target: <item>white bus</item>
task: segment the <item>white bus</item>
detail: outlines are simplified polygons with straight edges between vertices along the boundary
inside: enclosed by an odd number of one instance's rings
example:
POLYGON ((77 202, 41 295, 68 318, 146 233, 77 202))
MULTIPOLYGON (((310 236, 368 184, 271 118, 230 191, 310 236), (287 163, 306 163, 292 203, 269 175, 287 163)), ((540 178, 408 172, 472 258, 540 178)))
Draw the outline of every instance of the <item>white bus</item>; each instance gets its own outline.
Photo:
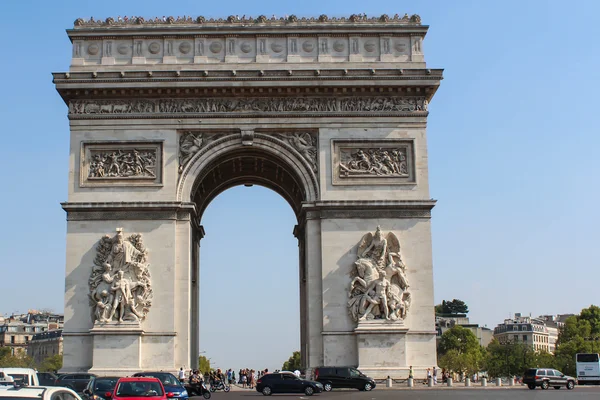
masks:
POLYGON ((576 368, 578 384, 580 385, 589 383, 592 384, 600 384, 600 359, 599 354, 584 353, 576 354, 576 368))

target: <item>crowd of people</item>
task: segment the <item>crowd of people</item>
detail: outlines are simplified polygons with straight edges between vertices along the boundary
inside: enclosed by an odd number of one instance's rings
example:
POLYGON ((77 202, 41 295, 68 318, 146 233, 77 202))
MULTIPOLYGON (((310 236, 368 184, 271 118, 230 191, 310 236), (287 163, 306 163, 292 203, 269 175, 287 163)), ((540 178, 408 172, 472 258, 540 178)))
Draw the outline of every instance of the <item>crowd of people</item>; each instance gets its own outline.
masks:
MULTIPOLYGON (((212 370, 206 374, 198 370, 190 370, 187 379, 190 384, 206 383, 212 386, 216 386, 221 382, 230 386, 236 384, 243 388, 254 389, 258 380, 264 375, 269 373, 269 369, 259 370, 258 371, 249 368, 241 369, 236 373, 232 368, 225 371, 220 370, 222 369, 212 370)), ((183 383, 186 381, 186 374, 182 367, 180 368, 178 379, 183 383)))

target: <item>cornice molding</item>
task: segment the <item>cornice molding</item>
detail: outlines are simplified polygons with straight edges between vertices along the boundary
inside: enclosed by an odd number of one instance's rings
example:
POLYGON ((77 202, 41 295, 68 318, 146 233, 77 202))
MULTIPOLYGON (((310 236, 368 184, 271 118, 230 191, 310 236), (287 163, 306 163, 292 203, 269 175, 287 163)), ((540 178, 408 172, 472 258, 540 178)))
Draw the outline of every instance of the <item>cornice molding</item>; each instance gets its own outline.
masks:
POLYGON ((114 220, 181 220, 188 221, 196 217, 196 207, 194 203, 178 202, 99 202, 95 203, 89 202, 64 202, 60 204, 67 214, 67 221, 114 220))

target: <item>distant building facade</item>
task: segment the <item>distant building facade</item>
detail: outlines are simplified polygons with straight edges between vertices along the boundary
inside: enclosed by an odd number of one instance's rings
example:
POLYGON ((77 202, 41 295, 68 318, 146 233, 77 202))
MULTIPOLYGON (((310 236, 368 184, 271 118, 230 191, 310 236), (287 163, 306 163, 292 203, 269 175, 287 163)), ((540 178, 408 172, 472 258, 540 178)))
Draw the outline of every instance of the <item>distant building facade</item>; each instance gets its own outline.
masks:
POLYGON ((544 315, 536 318, 527 316, 522 316, 521 313, 515 313, 515 317, 506 319, 494 329, 494 336, 501 344, 510 343, 522 343, 530 346, 536 351, 545 351, 549 353, 554 354, 560 328, 564 325, 565 320, 573 314, 566 314, 554 316, 550 315, 544 315))
POLYGON ((21 353, 26 353, 28 346, 36 334, 54 330, 62 329, 64 323, 64 319, 63 315, 31 311, 26 314, 18 315, 12 315, 9 317, 3 317, 0 321, 0 347, 7 347, 11 348, 11 354, 15 355, 21 353))
POLYGON ((35 334, 30 341, 27 350, 27 354, 38 364, 48 357, 63 353, 63 346, 62 329, 57 329, 35 334))
POLYGON ((444 332, 457 325, 470 330, 477 338, 481 346, 487 347, 493 338, 493 331, 486 327, 481 327, 477 324, 472 324, 466 314, 449 315, 437 314, 436 317, 436 322, 437 340, 439 341, 444 332))

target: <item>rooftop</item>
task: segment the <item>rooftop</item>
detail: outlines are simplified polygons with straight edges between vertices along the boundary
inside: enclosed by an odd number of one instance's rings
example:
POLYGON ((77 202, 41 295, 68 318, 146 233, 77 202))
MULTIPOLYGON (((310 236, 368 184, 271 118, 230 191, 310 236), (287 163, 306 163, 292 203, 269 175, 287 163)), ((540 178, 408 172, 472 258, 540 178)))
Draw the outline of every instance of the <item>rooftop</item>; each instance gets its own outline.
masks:
POLYGON ((388 23, 408 25, 421 25, 421 19, 419 15, 415 14, 411 16, 405 13, 402 17, 398 14, 391 16, 386 14, 376 17, 369 17, 365 14, 353 14, 348 17, 330 17, 324 14, 317 17, 298 17, 294 15, 279 17, 272 15, 270 18, 264 15, 260 15, 255 18, 251 16, 245 16, 231 15, 224 19, 220 18, 216 19, 212 18, 207 19, 203 16, 192 17, 190 16, 165 16, 146 19, 140 16, 109 17, 103 20, 91 17, 90 19, 78 18, 74 23, 75 28, 111 26, 129 26, 142 25, 146 26, 183 25, 206 25, 210 26, 221 25, 277 25, 275 26, 295 24, 297 25, 310 24, 326 24, 349 23, 357 24, 380 23, 388 23))

